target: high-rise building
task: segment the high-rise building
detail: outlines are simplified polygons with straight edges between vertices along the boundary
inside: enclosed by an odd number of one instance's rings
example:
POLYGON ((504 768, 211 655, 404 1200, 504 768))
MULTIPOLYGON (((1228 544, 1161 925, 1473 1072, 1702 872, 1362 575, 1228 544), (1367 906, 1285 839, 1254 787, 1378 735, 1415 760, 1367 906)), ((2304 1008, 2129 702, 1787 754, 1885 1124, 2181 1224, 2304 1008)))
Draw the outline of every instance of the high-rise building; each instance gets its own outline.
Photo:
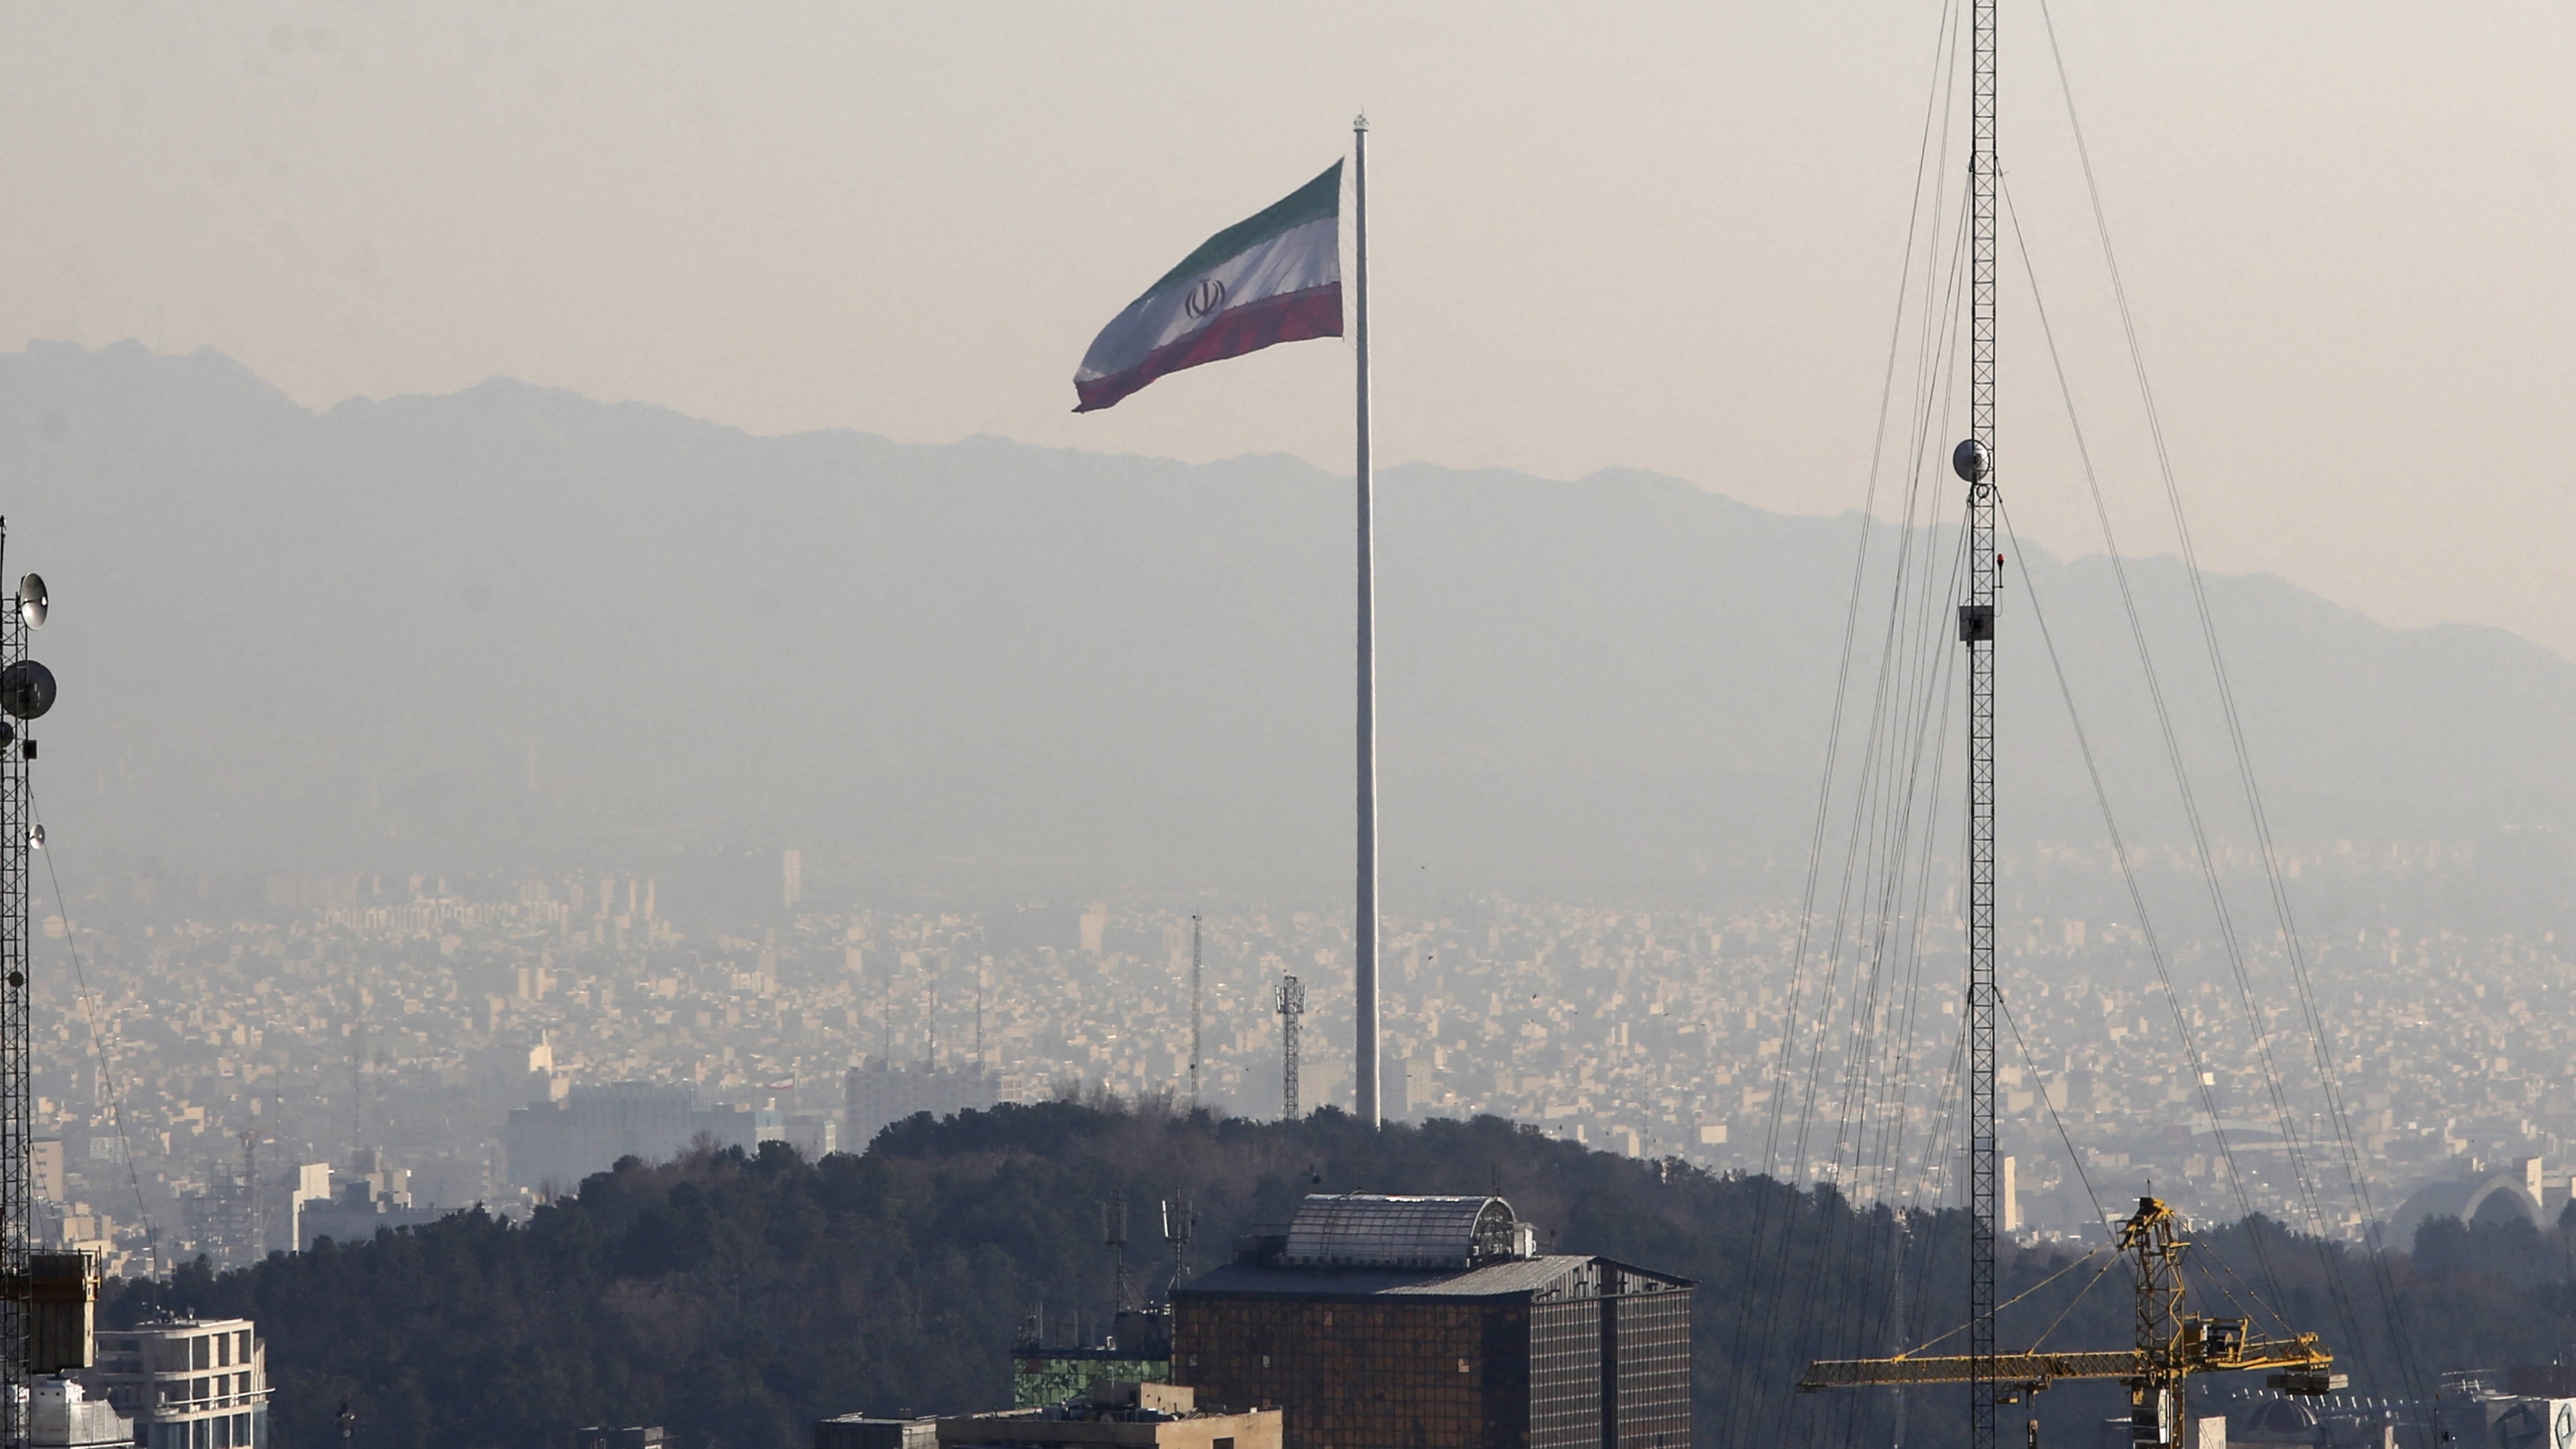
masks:
POLYGON ((1309 1195, 1285 1235, 1257 1239, 1233 1262, 1173 1289, 1173 1376, 1209 1404, 1282 1406, 1286 1447, 1396 1443, 1436 1449, 1688 1449, 1692 1282, 1595 1256, 1537 1254, 1534 1230, 1494 1197, 1396 1197, 1309 1195))
POLYGON ((891 1066, 880 1060, 849 1070, 845 1082, 845 1130, 840 1139, 846 1150, 863 1151, 882 1128, 925 1111, 941 1118, 962 1110, 991 1108, 999 1099, 999 1080, 979 1066, 941 1068, 926 1062, 913 1067, 891 1066))
POLYGON ((250 1319, 166 1320, 124 1330, 101 1330, 96 1334, 97 1362, 83 1378, 112 1405, 133 1421, 136 1449, 268 1449, 265 1349, 250 1319))
POLYGON ((791 910, 800 904, 802 897, 802 858, 800 850, 788 849, 782 855, 783 895, 784 905, 791 910))

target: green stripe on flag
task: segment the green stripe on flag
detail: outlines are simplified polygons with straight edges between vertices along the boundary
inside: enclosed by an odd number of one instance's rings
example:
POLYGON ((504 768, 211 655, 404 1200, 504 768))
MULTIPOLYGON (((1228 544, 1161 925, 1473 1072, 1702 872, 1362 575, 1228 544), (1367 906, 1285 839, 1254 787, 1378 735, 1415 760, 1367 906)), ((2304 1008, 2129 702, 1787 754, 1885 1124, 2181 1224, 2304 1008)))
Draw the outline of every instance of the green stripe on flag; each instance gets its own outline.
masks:
POLYGON ((1212 236, 1139 297, 1147 297, 1296 226, 1338 215, 1342 162, 1336 161, 1327 171, 1274 205, 1212 236))

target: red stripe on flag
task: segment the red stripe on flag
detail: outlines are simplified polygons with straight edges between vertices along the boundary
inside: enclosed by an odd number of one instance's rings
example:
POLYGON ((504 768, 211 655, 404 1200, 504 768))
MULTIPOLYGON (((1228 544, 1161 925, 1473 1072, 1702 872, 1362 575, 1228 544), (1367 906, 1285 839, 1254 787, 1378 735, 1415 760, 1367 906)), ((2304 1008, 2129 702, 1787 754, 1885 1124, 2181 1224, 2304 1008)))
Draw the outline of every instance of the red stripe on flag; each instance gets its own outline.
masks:
POLYGON ((1210 362, 1247 354, 1278 343, 1343 335, 1340 285, 1338 281, 1319 287, 1273 297, 1219 313, 1208 326, 1152 350, 1133 369, 1077 383, 1078 413, 1107 408, 1164 375, 1210 362))

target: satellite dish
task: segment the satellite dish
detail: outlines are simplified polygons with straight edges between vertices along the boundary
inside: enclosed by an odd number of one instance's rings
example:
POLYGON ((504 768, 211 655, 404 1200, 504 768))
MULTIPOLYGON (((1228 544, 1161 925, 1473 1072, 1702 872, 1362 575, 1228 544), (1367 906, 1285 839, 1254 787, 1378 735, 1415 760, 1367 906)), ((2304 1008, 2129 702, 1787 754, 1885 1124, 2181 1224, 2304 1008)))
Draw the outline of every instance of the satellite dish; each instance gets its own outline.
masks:
POLYGON ((1992 469, 1991 452, 1983 442, 1973 437, 1960 442, 1954 450, 1952 461, 1954 470, 1961 479, 1972 484, 1982 483, 1990 476, 1992 469))
POLYGON ((32 848, 41 850, 45 843, 45 830, 41 823, 31 826, 28 839, 32 848))
POLYGON ((57 691, 56 679, 44 665, 31 659, 22 659, 0 669, 0 712, 21 720, 32 720, 45 714, 55 702, 57 691))
POLYGON ((20 614, 30 628, 39 628, 45 623, 48 613, 49 599, 46 585, 40 574, 30 572, 22 577, 20 584, 20 614))

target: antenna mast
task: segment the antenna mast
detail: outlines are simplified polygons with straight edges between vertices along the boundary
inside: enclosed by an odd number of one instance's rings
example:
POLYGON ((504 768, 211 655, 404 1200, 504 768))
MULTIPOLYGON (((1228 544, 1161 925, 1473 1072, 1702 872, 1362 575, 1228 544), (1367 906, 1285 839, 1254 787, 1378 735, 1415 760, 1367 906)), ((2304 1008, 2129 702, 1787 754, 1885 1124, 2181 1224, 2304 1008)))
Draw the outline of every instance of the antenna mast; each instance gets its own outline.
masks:
POLYGON ((1285 975, 1276 992, 1276 1008, 1283 1021, 1283 1119, 1293 1121, 1299 1117, 1299 1032, 1300 1018, 1306 1008, 1306 990, 1295 975, 1285 975))
MULTIPOLYGON (((29 1386, 34 1375, 89 1365, 88 1343, 55 1347, 37 1332, 40 1306, 50 1327, 61 1313, 51 1301, 39 1305, 33 1283, 33 1216, 30 946, 31 854, 45 842, 41 823, 35 819, 28 767, 38 747, 28 728, 53 705, 57 688, 52 674, 28 654, 31 632, 46 621, 50 598, 41 576, 24 574, 14 595, 0 601, 0 711, 15 723, 0 722, 0 1444, 25 1445, 29 1437, 29 1386)), ((90 1263, 81 1258, 78 1269, 80 1313, 93 1298, 90 1263)), ((49 1277, 59 1273, 63 1257, 49 1254, 49 1277)))
MULTIPOLYGON (((32 737, 10 746, 0 735, 0 1431, 10 1445, 27 1443, 32 1309, 29 1273, 33 1237, 30 955, 30 849, 35 828, 27 763, 36 753, 32 737)), ((0 626, 0 699, 23 731, 33 715, 6 682, 7 676, 43 668, 27 659, 30 625, 41 621, 43 605, 25 596, 42 594, 42 583, 29 574, 32 586, 10 601, 0 626)), ((46 676, 45 703, 50 703, 51 679, 46 676)))
MULTIPOLYGON (((1174 1265, 1171 1286, 1177 1287, 1189 1274, 1191 1249, 1196 1220, 1194 1200, 1186 1194, 1174 1199, 1164 1200, 1162 1204, 1163 1235, 1173 1251, 1174 1265)), ((1165 1301, 1168 1306, 1170 1294, 1167 1286, 1165 1301)))
POLYGON ((243 1222, 246 1238, 241 1261, 245 1266, 257 1264, 265 1255, 266 1248, 257 1175, 256 1128, 249 1128, 242 1133, 243 1164, 242 1168, 243 1222))
POLYGON ((1113 1305, 1115 1313, 1123 1314, 1129 1309, 1130 1291, 1125 1259, 1127 1240, 1127 1206, 1123 1191, 1119 1191, 1109 1202, 1102 1204, 1102 1216, 1104 1245, 1113 1253, 1113 1305))
POLYGON ((1203 961, 1200 917, 1194 913, 1191 919, 1191 1025, 1189 1071, 1190 1108, 1194 1113, 1201 1105, 1201 1066, 1203 1015, 1202 1009, 1203 961))
POLYGON ((1967 486, 1970 596, 1960 607, 1960 636, 1969 651, 1968 728, 1968 955, 1967 1012, 1969 1085, 1971 1449, 1995 1449, 1997 1429, 1997 1233, 2000 1221, 1996 1093, 1998 996, 1996 946, 1995 596, 2000 560, 1995 548, 1997 515, 1994 470, 1998 277, 1997 0, 1974 0, 1972 58, 1970 436, 1953 452, 1953 469, 1967 486))

